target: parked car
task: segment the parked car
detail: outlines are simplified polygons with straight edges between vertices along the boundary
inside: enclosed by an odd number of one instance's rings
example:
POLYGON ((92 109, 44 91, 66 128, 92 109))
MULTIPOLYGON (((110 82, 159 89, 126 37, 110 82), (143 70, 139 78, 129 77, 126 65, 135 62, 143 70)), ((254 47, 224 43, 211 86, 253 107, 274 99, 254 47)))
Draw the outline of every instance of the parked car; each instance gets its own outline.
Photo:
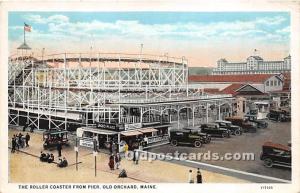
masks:
POLYGON ((279 121, 277 122, 282 122, 291 121, 291 115, 289 110, 285 109, 272 109, 274 110, 270 110, 269 114, 267 116, 270 120, 279 121))
MULTIPOLYGON (((176 146, 179 144, 190 144, 194 146, 195 147, 201 147, 203 143, 207 143, 207 139, 203 135, 199 133, 199 130, 183 129, 171 129, 170 131, 170 135, 169 137, 171 145, 176 146)), ((210 136, 207 135, 205 136, 210 138, 210 136)))
POLYGON ((228 121, 232 122, 232 124, 239 126, 243 129, 243 132, 256 132, 257 130, 257 128, 256 128, 254 123, 249 122, 246 118, 235 116, 231 117, 226 117, 225 120, 228 121))
POLYGON ((230 137, 230 130, 225 128, 221 128, 218 124, 214 123, 208 123, 204 124, 201 124, 200 126, 202 134, 203 133, 210 134, 212 136, 220 137, 224 138, 226 137, 230 137))
POLYGON ((263 129, 268 127, 268 123, 266 121, 262 120, 258 120, 257 117, 258 116, 246 114, 245 116, 248 121, 254 123, 257 128, 261 128, 263 129))
POLYGON ((63 145, 68 145, 68 131, 64 130, 52 129, 48 130, 43 132, 43 142, 44 140, 43 148, 46 149, 52 148, 57 146, 60 142, 62 146, 63 145))
POLYGON ((231 134, 234 135, 242 135, 242 129, 238 126, 234 125, 229 121, 222 120, 218 120, 214 122, 220 126, 220 127, 229 129, 231 134))
POLYGON ((286 167, 291 167, 291 151, 290 147, 280 144, 269 142, 265 142, 262 147, 262 151, 260 157, 261 160, 264 161, 264 166, 269 168, 274 166, 275 165, 286 167))
POLYGON ((202 137, 203 138, 203 142, 206 144, 210 143, 211 141, 211 137, 210 135, 206 133, 202 133, 201 130, 202 129, 190 127, 185 127, 182 129, 187 130, 189 131, 190 129, 192 133, 196 133, 202 137))

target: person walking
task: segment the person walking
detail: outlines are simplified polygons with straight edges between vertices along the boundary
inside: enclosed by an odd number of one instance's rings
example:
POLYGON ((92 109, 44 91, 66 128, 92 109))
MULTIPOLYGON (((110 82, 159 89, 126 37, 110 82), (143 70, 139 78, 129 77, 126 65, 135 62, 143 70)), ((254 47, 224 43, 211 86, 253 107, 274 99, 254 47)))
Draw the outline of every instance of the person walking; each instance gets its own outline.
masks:
POLYGON ((27 133, 25 137, 26 147, 30 147, 29 146, 28 142, 30 141, 30 135, 27 133))
POLYGON ((11 142, 12 146, 11 153, 14 153, 16 149, 16 142, 14 137, 13 136, 11 142))
POLYGON ((111 170, 114 170, 114 164, 115 166, 114 161, 114 156, 112 153, 111 156, 109 158, 109 163, 108 164, 111 170))
POLYGON ((112 153, 114 154, 116 150, 116 145, 114 141, 112 144, 112 153))
POLYGON ((189 170, 188 181, 188 183, 194 183, 194 181, 192 175, 192 170, 189 170))
POLYGON ((197 183, 202 183, 202 176, 199 168, 197 168, 197 176, 196 174, 197 183))
POLYGON ((137 166, 139 159, 139 151, 138 150, 134 150, 134 162, 137 166))
POLYGON ((57 145, 58 157, 62 157, 61 156, 62 145, 60 141, 59 141, 57 145))
POLYGON ((21 148, 25 147, 24 146, 23 139, 22 140, 23 135, 20 133, 19 132, 18 139, 18 143, 21 148))
POLYGON ((14 139, 15 146, 17 149, 18 151, 19 149, 19 145, 17 140, 17 136, 15 135, 13 135, 13 139, 14 139))
POLYGON ((119 169, 120 164, 121 160, 121 157, 119 153, 118 152, 115 156, 115 161, 116 169, 119 169))

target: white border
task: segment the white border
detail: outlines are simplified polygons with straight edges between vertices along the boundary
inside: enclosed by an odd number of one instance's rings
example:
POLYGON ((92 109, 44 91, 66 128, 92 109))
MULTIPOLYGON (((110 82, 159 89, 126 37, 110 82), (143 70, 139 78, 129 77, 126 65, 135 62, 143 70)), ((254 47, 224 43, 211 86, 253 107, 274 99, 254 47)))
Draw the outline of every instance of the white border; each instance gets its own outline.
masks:
MULTIPOLYGON (((23 190, 19 190, 16 184, 8 184, 8 175, 7 124, 7 114, 8 110, 7 105, 7 60, 8 52, 7 15, 8 11, 200 11, 286 11, 290 11, 291 15, 291 40, 292 72, 292 145, 293 159, 292 184, 272 184, 274 190, 261 190, 261 187, 267 184, 204 184, 200 185, 194 184, 158 184, 158 189, 150 192, 169 192, 175 193, 180 192, 238 192, 296 192, 300 192, 300 180, 299 159, 299 149, 300 129, 298 109, 300 105, 299 97, 300 91, 299 81, 300 77, 299 62, 300 44, 300 40, 299 36, 300 32, 300 4, 298 0, 293 1, 277 0, 270 1, 264 0, 197 0, 170 0, 166 1, 156 0, 148 1, 144 0, 118 1, 109 1, 111 0, 99 1, 94 0, 86 1, 48 1, 17 1, 9 2, 7 1, 0 3, 0 39, 1 46, 0 49, 0 71, 1 75, 0 78, 1 88, 0 102, 1 110, 0 115, 1 119, 0 123, 1 127, 0 134, 0 162, 1 160, 0 169, 0 192, 27 192, 23 190)), ((111 190, 108 192, 149 192, 141 190, 133 191, 135 190, 111 190)), ((85 192, 87 191, 61 190, 67 193, 70 192, 85 192)), ((60 192, 52 190, 42 190, 44 192, 60 192)), ((41 190, 29 190, 28 192, 41 192, 41 190)))

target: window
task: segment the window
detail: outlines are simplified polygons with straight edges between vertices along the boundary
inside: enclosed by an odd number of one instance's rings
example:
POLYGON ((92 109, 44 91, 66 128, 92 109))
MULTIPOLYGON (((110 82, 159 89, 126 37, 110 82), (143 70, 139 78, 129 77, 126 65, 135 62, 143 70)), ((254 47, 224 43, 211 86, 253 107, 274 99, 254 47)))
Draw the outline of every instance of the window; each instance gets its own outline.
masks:
POLYGON ((269 86, 269 81, 267 81, 266 84, 266 86, 269 86))
POLYGON ((270 81, 270 86, 273 86, 273 80, 270 81))
POLYGON ((277 80, 274 81, 274 86, 277 86, 277 80))

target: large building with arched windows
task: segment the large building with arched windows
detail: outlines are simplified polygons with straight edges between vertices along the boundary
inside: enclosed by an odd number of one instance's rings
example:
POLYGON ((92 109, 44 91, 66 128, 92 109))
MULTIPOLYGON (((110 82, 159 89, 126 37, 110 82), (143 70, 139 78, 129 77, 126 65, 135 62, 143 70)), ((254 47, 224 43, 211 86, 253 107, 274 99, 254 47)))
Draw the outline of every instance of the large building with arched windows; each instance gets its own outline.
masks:
POLYGON ((215 75, 237 74, 275 74, 286 73, 291 71, 291 57, 290 55, 286 57, 281 61, 265 61, 259 56, 250 56, 248 57, 246 62, 229 62, 225 59, 223 58, 217 61, 217 67, 213 70, 212 74, 215 75))

